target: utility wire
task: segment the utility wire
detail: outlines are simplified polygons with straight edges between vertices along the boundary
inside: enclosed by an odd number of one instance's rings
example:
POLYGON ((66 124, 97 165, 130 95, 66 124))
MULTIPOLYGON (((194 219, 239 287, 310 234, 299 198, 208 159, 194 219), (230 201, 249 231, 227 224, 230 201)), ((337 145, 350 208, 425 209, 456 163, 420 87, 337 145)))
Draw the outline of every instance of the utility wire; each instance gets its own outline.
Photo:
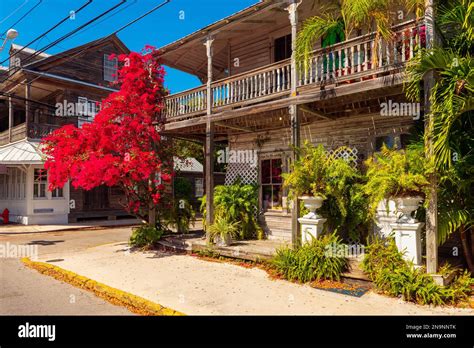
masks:
MULTIPOLYGON (((165 1, 154 7, 142 15, 124 25, 96 42, 96 44, 100 43, 108 39, 109 37, 122 31, 128 27, 134 24, 145 17, 156 11, 167 4, 171 2, 171 0, 165 0, 165 1)), ((75 54, 65 59, 64 62, 69 61, 75 57, 90 49, 90 47, 81 50, 75 54)), ((10 96, 10 94, 6 93, 0 91, 0 95, 6 96, 10 96)), ((39 76, 28 82, 31 83, 42 77, 39 76)), ((42 71, 43 72, 50 70, 48 68, 42 71)), ((21 84, 26 85, 22 82, 18 82, 17 84, 21 84)), ((53 92, 55 91, 50 91, 53 92)))
MULTIPOLYGON (((1 62, 0 61, 0 65, 4 63, 14 56, 21 52, 22 51, 26 48, 31 46, 34 43, 55 29, 69 19, 70 19, 70 14, 63 19, 48 30, 34 39, 24 46, 21 50, 17 51, 13 54, 8 57, 1 62)), ((81 11, 86 7, 90 5, 93 1, 94 0, 87 0, 88 2, 73 12, 77 13, 81 11)))
MULTIPOLYGON (((25 18, 37 7, 41 4, 43 0, 39 0, 38 3, 29 10, 19 19, 13 24, 10 26, 13 28, 25 18)), ((0 35, 2 38, 7 32, 6 30, 4 33, 0 35)))
POLYGON ((1 21, 0 20, 0 24, 1 24, 11 17, 13 15, 28 3, 29 0, 25 0, 22 5, 21 5, 18 7, 11 13, 1 21))

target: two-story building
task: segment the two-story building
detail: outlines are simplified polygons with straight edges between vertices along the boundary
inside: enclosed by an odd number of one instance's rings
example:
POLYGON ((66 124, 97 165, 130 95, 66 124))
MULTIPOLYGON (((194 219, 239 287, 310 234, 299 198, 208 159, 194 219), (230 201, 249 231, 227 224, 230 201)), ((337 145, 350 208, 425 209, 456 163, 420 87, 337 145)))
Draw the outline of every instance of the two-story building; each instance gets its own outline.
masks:
POLYGON ((9 67, 0 70, 0 211, 9 208, 12 221, 27 224, 62 224, 88 217, 97 217, 102 216, 112 218, 118 214, 123 214, 121 202, 124 194, 119 189, 104 186, 88 191, 67 186, 62 189, 48 191, 47 174, 43 167, 44 160, 40 147, 40 140, 54 129, 66 124, 73 124, 81 128, 83 123, 91 121, 98 110, 98 102, 117 89, 110 83, 116 80, 118 58, 110 59, 111 54, 129 53, 128 48, 115 34, 65 51, 57 54, 51 55, 18 45, 11 45, 9 67))
MULTIPOLYGON (((292 145, 297 146, 306 140, 333 150, 343 145, 352 149, 343 155, 357 162, 364 160, 384 143, 403 145, 411 127, 422 120, 421 111, 401 114, 386 112, 393 105, 406 102, 402 88, 404 67, 409 59, 413 57, 417 46, 424 45, 424 22, 411 14, 403 16, 393 15, 393 39, 389 41, 378 40, 373 32, 358 31, 344 41, 327 46, 317 41, 308 68, 299 70, 293 55, 296 35, 304 21, 318 13, 313 1, 274 0, 260 2, 161 48, 163 64, 197 76, 204 85, 167 96, 165 133, 202 141, 206 149, 205 172, 207 197, 213 197, 213 182, 214 144, 222 143, 243 159, 228 164, 226 183, 239 176, 244 182, 258 183, 260 190, 260 203, 261 219, 269 238, 290 241, 298 239, 297 209, 288 209, 286 193, 282 187, 282 173, 288 171, 293 152, 292 145), (244 155, 254 153, 258 157, 255 165, 254 158, 244 155)), ((212 198, 207 200, 208 219, 212 219, 212 198)))

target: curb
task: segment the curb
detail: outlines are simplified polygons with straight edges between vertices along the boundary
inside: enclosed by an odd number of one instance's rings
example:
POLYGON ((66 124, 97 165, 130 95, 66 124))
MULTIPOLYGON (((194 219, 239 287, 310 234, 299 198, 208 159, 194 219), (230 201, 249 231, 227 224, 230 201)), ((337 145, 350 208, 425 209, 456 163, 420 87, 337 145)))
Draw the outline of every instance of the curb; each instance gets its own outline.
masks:
POLYGON ((112 229, 122 227, 132 227, 140 225, 138 224, 125 224, 123 225, 105 225, 85 226, 81 227, 81 226, 69 228, 63 228, 51 230, 38 231, 20 232, 0 232, 0 236, 17 235, 36 234, 47 233, 66 232, 89 231, 97 230, 112 229))
POLYGON ((176 311, 127 292, 111 287, 75 273, 47 263, 34 261, 28 258, 22 258, 21 261, 28 267, 37 271, 42 274, 50 276, 58 280, 63 281, 79 288, 93 292, 97 296, 113 304, 124 306, 132 312, 140 315, 151 316, 181 316, 185 314, 176 311))

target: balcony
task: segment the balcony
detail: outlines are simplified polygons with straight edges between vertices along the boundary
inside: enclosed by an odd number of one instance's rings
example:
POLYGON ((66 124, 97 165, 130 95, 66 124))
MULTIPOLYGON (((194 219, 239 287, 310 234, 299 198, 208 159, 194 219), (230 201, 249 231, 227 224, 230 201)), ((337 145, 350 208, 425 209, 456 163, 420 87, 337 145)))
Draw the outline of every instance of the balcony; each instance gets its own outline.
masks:
POLYGON ((27 138, 35 140, 39 140, 51 133, 54 130, 68 124, 78 125, 78 117, 73 116, 63 117, 42 114, 42 115, 31 116, 28 123, 24 122, 11 128, 11 137, 10 134, 10 130, 6 130, 0 133, 0 147, 11 142, 19 141, 27 138))
MULTIPOLYGON (((425 36, 422 21, 417 22, 413 20, 393 27, 393 39, 389 41, 376 38, 374 33, 363 35, 329 47, 319 49, 314 51, 307 67, 298 73, 297 82, 298 95, 313 92, 325 85, 336 85, 353 83, 401 72, 406 62, 414 56, 417 47, 424 46, 425 36)), ((216 81, 211 84, 212 114, 228 110, 278 99, 290 97, 291 83, 291 59, 282 61, 253 70, 216 81)), ((208 93, 205 85, 199 87, 167 96, 165 113, 166 122, 170 123, 202 116, 207 113, 207 103, 208 93)))

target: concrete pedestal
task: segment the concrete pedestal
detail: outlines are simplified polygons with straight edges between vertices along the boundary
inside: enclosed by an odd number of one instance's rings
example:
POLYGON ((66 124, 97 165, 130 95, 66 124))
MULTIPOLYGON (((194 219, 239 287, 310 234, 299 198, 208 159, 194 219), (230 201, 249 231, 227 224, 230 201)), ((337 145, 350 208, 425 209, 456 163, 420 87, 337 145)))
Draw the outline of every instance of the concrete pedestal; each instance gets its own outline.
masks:
POLYGON ((413 223, 397 222, 390 225, 394 233, 396 245, 401 252, 404 252, 404 258, 408 261, 412 262, 416 266, 421 266, 422 264, 421 234, 421 230, 425 223, 418 223, 420 222, 413 223))
POLYGON ((398 218, 397 214, 395 201, 391 200, 384 200, 379 203, 377 208, 375 221, 374 232, 380 237, 385 239, 392 236, 393 230, 390 224, 396 223, 398 218))
POLYGON ((322 235, 323 230, 323 226, 327 219, 321 218, 307 218, 303 217, 298 219, 301 226, 301 238, 302 244, 309 243, 311 242, 313 238, 317 238, 322 235))

